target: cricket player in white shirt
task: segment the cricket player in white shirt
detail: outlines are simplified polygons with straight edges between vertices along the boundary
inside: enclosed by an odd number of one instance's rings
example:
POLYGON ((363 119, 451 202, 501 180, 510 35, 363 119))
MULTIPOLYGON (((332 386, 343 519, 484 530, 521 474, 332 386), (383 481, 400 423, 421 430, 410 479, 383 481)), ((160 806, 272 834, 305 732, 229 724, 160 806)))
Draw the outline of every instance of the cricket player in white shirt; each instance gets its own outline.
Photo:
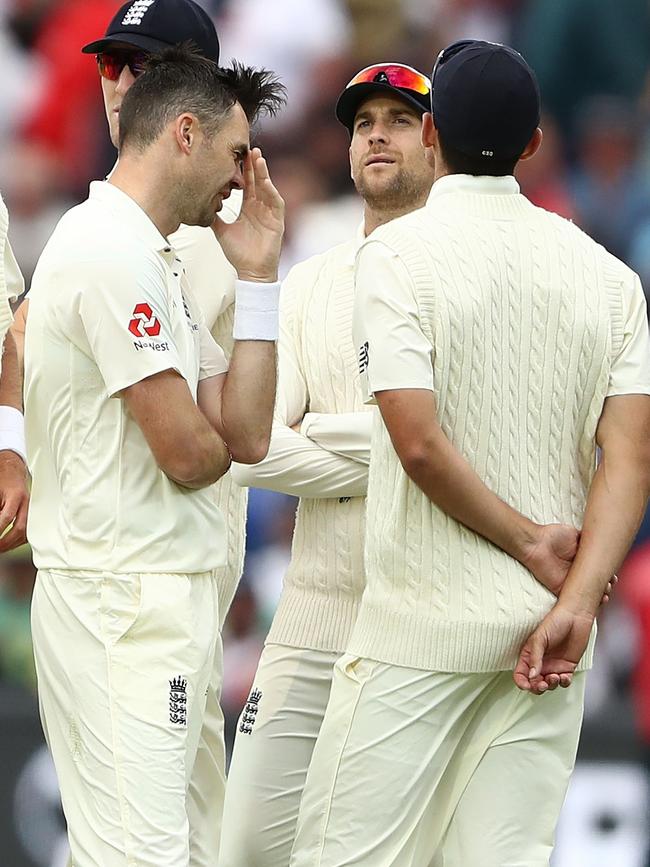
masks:
MULTIPOLYGON (((142 70, 147 57, 152 51, 189 41, 207 58, 218 63, 220 48, 214 24, 205 11, 192 0, 154 0, 146 8, 127 1, 115 14, 102 37, 86 45, 82 51, 96 55, 111 142, 117 149, 119 140, 119 117, 122 100, 142 70)), ((188 796, 188 811, 190 815, 190 844, 192 863, 199 867, 213 865, 218 850, 225 785, 225 762, 222 713, 220 703, 221 670, 215 670, 207 695, 204 722, 188 796)), ((212 228, 182 225, 170 238, 184 266, 189 284, 209 329, 228 359, 233 351, 233 330, 236 271, 224 254, 212 228)), ((225 522, 227 546, 227 562, 217 570, 220 619, 223 624, 242 571, 245 545, 247 490, 233 483, 231 473, 227 472, 209 490, 225 522)), ((25 300, 18 309, 12 329, 21 361, 25 324, 29 301, 25 300)), ((219 213, 226 222, 236 219, 241 206, 241 191, 234 190, 219 213)), ((262 113, 274 109, 270 103, 259 106, 262 113)))
POLYGON ((189 865, 191 828, 185 801, 194 769, 208 687, 220 657, 217 570, 226 560, 225 530, 208 488, 229 468, 231 456, 247 462, 259 461, 267 451, 275 392, 275 342, 277 335, 277 266, 283 228, 283 205, 258 150, 249 151, 249 124, 243 108, 279 96, 265 73, 239 68, 223 71, 190 50, 175 48, 154 59, 124 97, 120 111, 120 159, 109 182, 92 184, 89 200, 62 217, 39 262, 33 280, 25 346, 26 445, 34 483, 28 533, 39 570, 33 604, 33 632, 43 724, 58 773, 74 865, 189 865), (169 237, 181 223, 214 227, 238 275, 233 354, 229 364, 208 331, 169 237), (244 188, 243 210, 235 223, 224 224, 216 213, 234 188, 244 188))

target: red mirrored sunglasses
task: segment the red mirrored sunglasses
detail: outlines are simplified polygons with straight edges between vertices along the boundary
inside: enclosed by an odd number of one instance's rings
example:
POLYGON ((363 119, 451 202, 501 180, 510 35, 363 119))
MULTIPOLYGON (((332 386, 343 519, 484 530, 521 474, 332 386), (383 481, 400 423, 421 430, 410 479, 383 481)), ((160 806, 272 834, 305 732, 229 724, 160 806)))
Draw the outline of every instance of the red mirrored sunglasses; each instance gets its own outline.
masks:
POLYGON ((99 72, 101 76, 111 81, 117 81, 119 78, 125 66, 127 66, 134 77, 137 77, 145 71, 148 53, 144 51, 127 51, 113 50, 99 53, 96 56, 99 72))
POLYGON ((384 81, 394 87, 411 90, 421 94, 430 94, 431 86, 430 79, 410 66, 394 63, 385 63, 368 66, 355 75, 353 79, 347 84, 346 89, 362 83, 380 83, 384 81))

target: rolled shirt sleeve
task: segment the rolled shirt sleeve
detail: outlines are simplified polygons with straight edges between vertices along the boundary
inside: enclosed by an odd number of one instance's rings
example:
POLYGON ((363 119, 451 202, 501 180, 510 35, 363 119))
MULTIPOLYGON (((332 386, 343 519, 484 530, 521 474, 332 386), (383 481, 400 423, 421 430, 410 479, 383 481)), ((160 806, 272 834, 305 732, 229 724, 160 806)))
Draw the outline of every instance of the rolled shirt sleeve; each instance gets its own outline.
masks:
POLYGON ((383 243, 371 239, 361 247, 357 258, 355 278, 356 285, 353 333, 358 356, 359 370, 363 398, 366 403, 375 403, 374 397, 377 392, 396 389, 423 389, 433 391, 433 348, 422 330, 414 286, 406 267, 400 258, 383 243))

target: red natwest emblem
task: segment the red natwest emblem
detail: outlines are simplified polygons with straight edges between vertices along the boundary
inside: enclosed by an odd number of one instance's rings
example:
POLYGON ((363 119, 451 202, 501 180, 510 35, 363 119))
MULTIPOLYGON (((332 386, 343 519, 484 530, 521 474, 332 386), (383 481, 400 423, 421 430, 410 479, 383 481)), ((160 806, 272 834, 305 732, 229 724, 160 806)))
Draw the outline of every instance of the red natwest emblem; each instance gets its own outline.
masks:
POLYGON ((135 336, 141 338, 147 335, 151 337, 159 336, 161 328, 159 320, 156 318, 151 307, 148 303, 140 303, 135 306, 133 313, 133 317, 129 323, 128 330, 135 336))

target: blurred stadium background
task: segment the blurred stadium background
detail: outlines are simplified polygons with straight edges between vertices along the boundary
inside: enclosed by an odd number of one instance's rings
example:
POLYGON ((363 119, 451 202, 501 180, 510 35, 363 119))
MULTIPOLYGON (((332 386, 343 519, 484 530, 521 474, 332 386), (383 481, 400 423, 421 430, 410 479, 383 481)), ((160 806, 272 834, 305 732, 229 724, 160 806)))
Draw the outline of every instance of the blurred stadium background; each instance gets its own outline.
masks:
MULTIPOLYGON (((285 274, 292 264, 351 236, 362 212, 350 183, 347 165, 347 136, 332 114, 336 97, 352 74, 367 63, 385 60, 405 61, 428 73, 439 49, 456 38, 475 37, 508 42, 522 51, 538 73, 544 105, 544 142, 541 154, 518 173, 523 190, 534 202, 572 219, 639 272, 650 293, 650 2, 644 0, 383 0, 201 0, 218 25, 224 62, 232 57, 276 70, 289 89, 289 109, 258 132, 276 184, 287 201, 287 232, 281 271, 285 274)), ((0 0, 0 185, 11 214, 11 239, 27 280, 55 223, 66 209, 85 197, 89 179, 103 177, 116 156, 108 141, 94 59, 79 54, 79 47, 102 31, 119 4, 118 0, 0 0)), ((580 759, 559 829, 554 867, 647 867, 650 808, 650 526, 648 517, 624 570, 623 579, 602 619, 596 666, 591 675, 580 759)), ((54 774, 43 744, 38 719, 29 630, 29 602, 35 574, 27 551, 22 550, 0 559, 0 863, 4 867, 61 867, 65 862, 65 835, 54 774)), ((252 678, 289 556, 295 501, 256 490, 251 495, 245 573, 226 626, 224 704, 230 740, 252 678)))

